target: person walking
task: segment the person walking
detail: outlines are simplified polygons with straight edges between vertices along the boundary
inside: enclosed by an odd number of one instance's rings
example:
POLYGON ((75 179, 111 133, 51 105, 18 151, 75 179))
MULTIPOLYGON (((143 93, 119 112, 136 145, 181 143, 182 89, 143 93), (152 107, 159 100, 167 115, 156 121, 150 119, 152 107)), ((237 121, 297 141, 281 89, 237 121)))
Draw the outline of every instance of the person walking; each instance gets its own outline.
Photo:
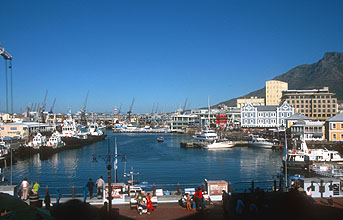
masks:
POLYGON ((23 195, 23 199, 25 202, 28 198, 28 196, 29 182, 27 180, 27 178, 25 177, 21 184, 23 195))
POLYGON ((90 199, 92 199, 94 187, 95 185, 93 181, 92 182, 92 178, 90 178, 89 181, 86 186, 88 189, 90 195, 90 199))
POLYGON ((105 183, 102 176, 100 176, 100 178, 96 181, 97 193, 98 198, 101 198, 102 200, 103 196, 103 191, 105 184, 105 183))

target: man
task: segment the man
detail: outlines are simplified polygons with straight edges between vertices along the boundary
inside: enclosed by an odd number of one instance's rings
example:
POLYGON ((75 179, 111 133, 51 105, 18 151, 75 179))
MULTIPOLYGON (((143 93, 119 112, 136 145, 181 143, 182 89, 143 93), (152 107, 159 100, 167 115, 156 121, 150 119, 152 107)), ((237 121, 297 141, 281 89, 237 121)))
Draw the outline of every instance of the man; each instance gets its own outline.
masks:
POLYGON ((100 176, 100 177, 96 182, 97 192, 98 198, 103 198, 103 191, 105 184, 105 183, 102 176, 100 176))
POLYGON ((137 196, 136 194, 135 199, 137 201, 137 205, 136 206, 137 208, 137 212, 139 212, 139 206, 142 205, 143 205, 143 200, 145 196, 140 190, 137 192, 137 196))
POLYGON ((91 178, 90 177, 89 181, 86 186, 87 186, 89 191, 90 197, 90 199, 92 199, 93 191, 95 185, 91 178))

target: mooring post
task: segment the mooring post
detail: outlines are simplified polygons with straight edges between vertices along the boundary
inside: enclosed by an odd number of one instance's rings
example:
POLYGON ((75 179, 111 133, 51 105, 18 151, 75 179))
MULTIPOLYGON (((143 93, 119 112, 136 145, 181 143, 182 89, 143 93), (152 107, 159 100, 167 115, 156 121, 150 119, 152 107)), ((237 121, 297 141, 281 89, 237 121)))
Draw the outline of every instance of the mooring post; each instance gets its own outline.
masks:
POLYGON ((180 195, 180 186, 178 182, 177 187, 177 195, 180 195))
POLYGON ((128 185, 128 197, 130 197, 130 185, 128 185))
POLYGON ((254 180, 252 180, 251 185, 251 192, 254 192, 254 180))
POLYGON ((273 191, 276 192, 277 190, 276 186, 277 188, 277 184, 275 178, 274 181, 274 187, 273 191))
POLYGON ((231 183, 229 183, 228 186, 228 193, 231 194, 231 183))
POLYGON ((73 184, 72 189, 72 197, 74 200, 75 196, 75 188, 73 184))
POLYGON ((280 176, 280 180, 279 187, 279 191, 283 190, 282 189, 282 183, 283 179, 281 175, 280 176))
POLYGON ((156 191, 155 184, 153 184, 153 196, 156 196, 156 191))
POLYGON ((201 185, 201 190, 204 191, 204 184, 201 185))
POLYGON ((56 188, 56 204, 59 204, 59 190, 60 189, 56 188))

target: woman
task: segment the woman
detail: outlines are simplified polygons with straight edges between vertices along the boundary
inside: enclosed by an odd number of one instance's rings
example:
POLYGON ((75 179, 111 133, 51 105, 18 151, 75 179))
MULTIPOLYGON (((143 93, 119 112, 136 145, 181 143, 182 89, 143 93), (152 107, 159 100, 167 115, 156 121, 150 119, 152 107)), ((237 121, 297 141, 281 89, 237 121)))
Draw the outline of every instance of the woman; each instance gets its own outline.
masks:
POLYGON ((154 209, 152 203, 151 198, 152 200, 152 197, 150 193, 148 193, 146 197, 147 201, 147 207, 149 211, 152 211, 154 209))
POLYGON ((26 177, 25 177, 21 184, 23 195, 23 200, 27 200, 28 198, 28 194, 29 182, 28 182, 26 177))

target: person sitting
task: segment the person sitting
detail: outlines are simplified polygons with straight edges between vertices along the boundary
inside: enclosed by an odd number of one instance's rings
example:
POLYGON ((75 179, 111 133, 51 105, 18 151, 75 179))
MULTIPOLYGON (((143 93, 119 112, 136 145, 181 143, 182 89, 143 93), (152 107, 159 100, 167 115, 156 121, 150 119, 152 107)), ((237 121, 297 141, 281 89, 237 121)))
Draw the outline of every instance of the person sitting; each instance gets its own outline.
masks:
POLYGON ((211 199, 209 195, 208 195, 206 191, 203 193, 203 208, 206 208, 206 205, 210 204, 214 204, 211 202, 211 199))
POLYGON ((154 210, 151 199, 152 199, 152 196, 149 192, 146 197, 146 202, 148 210, 150 211, 154 210))
POLYGON ((137 202, 137 206, 136 204, 137 210, 139 213, 139 206, 141 206, 145 204, 143 200, 143 198, 146 196, 139 190, 137 193, 136 197, 135 195, 135 199, 137 202))

